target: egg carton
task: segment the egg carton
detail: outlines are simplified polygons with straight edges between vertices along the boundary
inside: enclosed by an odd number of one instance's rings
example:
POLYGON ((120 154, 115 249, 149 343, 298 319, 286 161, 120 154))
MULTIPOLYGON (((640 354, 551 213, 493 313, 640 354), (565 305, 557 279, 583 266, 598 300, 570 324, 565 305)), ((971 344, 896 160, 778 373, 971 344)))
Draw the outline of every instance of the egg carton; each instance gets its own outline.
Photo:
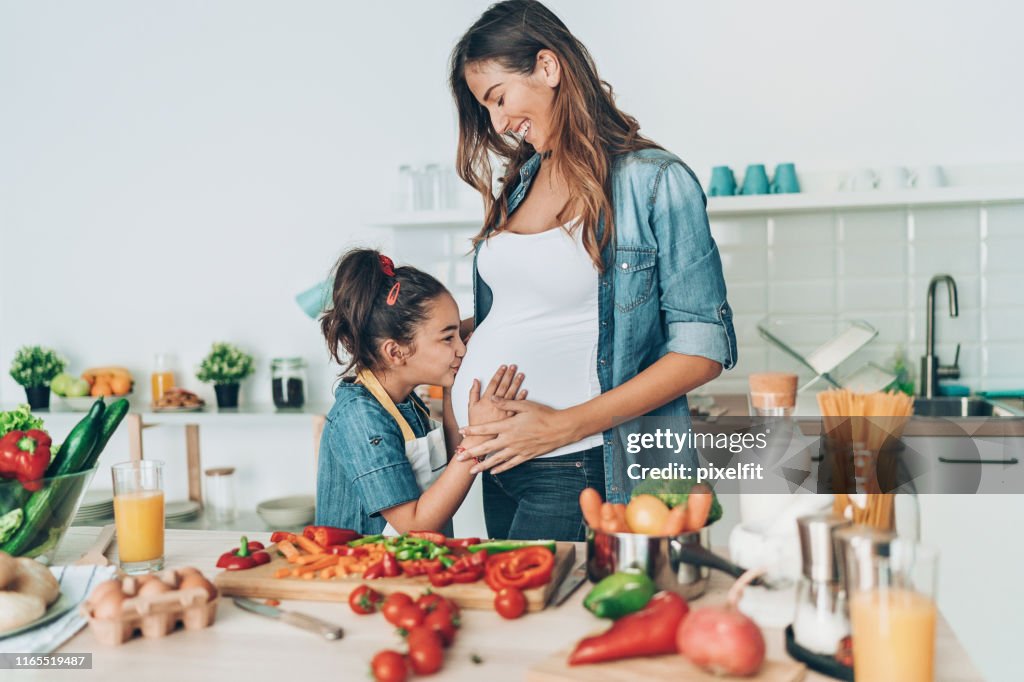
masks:
MULTIPOLYGON (((179 579, 175 572, 159 577, 173 590, 157 595, 136 596, 123 600, 120 616, 111 618, 100 618, 95 616, 92 607, 86 602, 80 608, 80 612, 86 619, 97 640, 106 645, 120 645, 134 637, 137 631, 145 638, 160 638, 172 633, 180 622, 186 630, 197 630, 213 625, 220 597, 219 592, 212 600, 204 587, 176 589, 179 579)), ((138 588, 138 580, 132 576, 122 580, 122 590, 126 595, 135 593, 138 588)))

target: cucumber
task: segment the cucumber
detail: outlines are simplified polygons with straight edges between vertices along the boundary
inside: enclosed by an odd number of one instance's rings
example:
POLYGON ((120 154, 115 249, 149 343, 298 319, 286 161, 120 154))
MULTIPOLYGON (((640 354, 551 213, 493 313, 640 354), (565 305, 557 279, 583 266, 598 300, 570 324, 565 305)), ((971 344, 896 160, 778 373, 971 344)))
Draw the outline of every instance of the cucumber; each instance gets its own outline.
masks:
POLYGON ((91 452, 84 462, 79 471, 83 471, 93 467, 111 437, 117 429, 129 410, 128 400, 122 398, 107 406, 102 414, 100 434, 91 452))
POLYGON ((92 452, 100 436, 102 428, 102 416, 105 408, 101 397, 94 404, 85 417, 75 425, 60 448, 58 454, 47 468, 46 476, 53 476, 78 472, 82 470, 82 466, 92 452))

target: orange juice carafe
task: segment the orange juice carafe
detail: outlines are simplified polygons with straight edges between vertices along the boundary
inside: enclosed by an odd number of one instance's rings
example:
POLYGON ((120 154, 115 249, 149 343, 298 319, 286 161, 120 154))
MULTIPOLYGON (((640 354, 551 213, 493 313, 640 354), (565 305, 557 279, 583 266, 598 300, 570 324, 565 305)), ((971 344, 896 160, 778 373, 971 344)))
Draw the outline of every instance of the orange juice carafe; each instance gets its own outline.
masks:
POLYGON ((162 491, 141 491, 115 495, 114 499, 115 519, 120 560, 131 563, 152 561, 162 557, 164 550, 164 495, 162 491))
POLYGON ((155 359, 153 372, 151 376, 152 399, 155 404, 169 388, 173 388, 175 384, 173 368, 173 356, 166 354, 158 354, 155 359))

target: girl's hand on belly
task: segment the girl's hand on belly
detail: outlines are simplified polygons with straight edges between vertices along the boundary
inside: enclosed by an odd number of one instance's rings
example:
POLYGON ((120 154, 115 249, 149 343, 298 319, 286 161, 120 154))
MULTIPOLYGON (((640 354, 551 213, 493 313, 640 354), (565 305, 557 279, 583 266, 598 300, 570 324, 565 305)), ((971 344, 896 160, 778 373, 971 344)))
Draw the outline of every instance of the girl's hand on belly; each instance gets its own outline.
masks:
POLYGON ((470 426, 462 429, 463 436, 494 436, 490 441, 468 448, 456 456, 462 460, 490 455, 471 470, 473 474, 490 469, 496 474, 510 469, 533 458, 550 452, 574 440, 573 431, 574 423, 565 412, 528 400, 497 399, 491 399, 497 408, 513 414, 509 417, 487 424, 470 426))
POLYGON ((496 371, 482 395, 480 381, 474 379, 470 393, 468 410, 470 424, 474 425, 497 421, 512 415, 513 413, 500 407, 492 398, 512 400, 523 400, 528 392, 520 389, 525 378, 523 374, 516 374, 517 366, 513 365, 507 367, 503 365, 496 371))

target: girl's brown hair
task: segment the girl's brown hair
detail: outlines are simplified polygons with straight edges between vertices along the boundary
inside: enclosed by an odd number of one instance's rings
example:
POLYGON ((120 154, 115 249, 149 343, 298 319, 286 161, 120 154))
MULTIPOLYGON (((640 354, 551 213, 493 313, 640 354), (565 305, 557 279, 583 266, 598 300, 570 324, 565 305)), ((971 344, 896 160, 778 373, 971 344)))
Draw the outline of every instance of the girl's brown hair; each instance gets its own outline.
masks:
MULTIPOLYGON (((567 208, 575 211, 582 225, 584 245, 598 269, 604 271, 601 251, 614 235, 610 172, 611 160, 617 154, 659 146, 640 134, 637 120, 616 107, 611 86, 599 78, 595 63, 586 48, 550 10, 536 0, 509 0, 491 6, 469 29, 454 47, 450 62, 450 86, 458 109, 459 133, 456 167, 459 176, 483 195, 485 206, 485 222, 482 231, 474 237, 474 245, 486 237, 491 227, 498 228, 508 220, 508 196, 523 164, 536 152, 527 141, 518 142, 493 129, 487 109, 477 102, 464 77, 468 64, 493 60, 506 70, 525 75, 535 72, 537 53, 544 49, 551 50, 561 62, 561 77, 553 101, 554 163, 571 188, 567 208), (489 152, 509 160, 499 198, 492 196, 492 173, 489 152), (596 231, 603 215, 604 228, 599 240, 596 231)), ((559 216, 567 220, 576 216, 559 216)))
POLYGON ((335 266, 331 305, 320 317, 320 326, 331 357, 343 367, 341 375, 353 369, 373 369, 381 364, 377 349, 384 340, 392 339, 403 345, 411 346, 417 327, 427 318, 430 303, 448 291, 439 281, 430 275, 411 267, 391 267, 393 275, 387 273, 379 251, 368 249, 354 249, 344 254, 335 266), (389 294, 394 294, 396 283, 399 288, 391 304, 389 294), (342 349, 349 355, 347 362, 342 357, 342 349))

